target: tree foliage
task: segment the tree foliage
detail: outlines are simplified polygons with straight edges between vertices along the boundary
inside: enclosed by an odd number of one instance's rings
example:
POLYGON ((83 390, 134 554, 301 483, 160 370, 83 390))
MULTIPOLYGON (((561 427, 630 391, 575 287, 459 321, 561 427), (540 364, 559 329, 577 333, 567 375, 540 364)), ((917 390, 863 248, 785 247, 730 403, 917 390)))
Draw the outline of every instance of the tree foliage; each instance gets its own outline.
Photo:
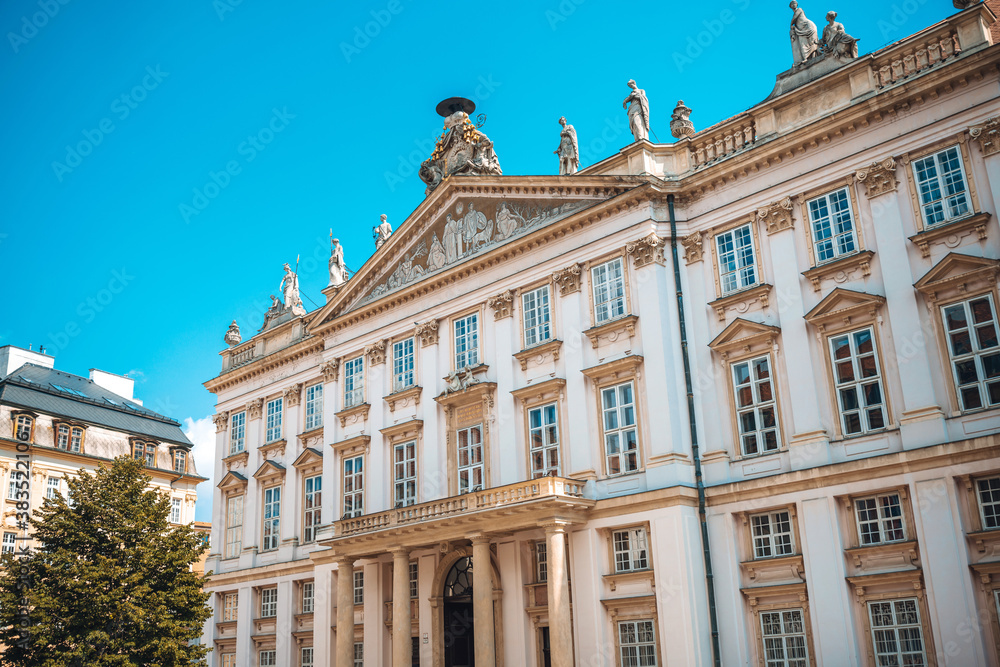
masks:
POLYGON ((148 486, 150 481, 139 462, 124 456, 92 475, 82 469, 76 477, 67 477, 70 502, 60 494, 37 511, 29 522, 34 530, 35 547, 28 556, 3 555, 0 577, 0 641, 6 648, 0 660, 2 667, 165 667, 206 665, 207 648, 194 643, 211 614, 203 588, 204 578, 189 568, 208 547, 189 526, 175 527, 168 524, 169 498, 148 486), (22 602, 27 602, 28 619, 24 636, 18 612, 22 602))

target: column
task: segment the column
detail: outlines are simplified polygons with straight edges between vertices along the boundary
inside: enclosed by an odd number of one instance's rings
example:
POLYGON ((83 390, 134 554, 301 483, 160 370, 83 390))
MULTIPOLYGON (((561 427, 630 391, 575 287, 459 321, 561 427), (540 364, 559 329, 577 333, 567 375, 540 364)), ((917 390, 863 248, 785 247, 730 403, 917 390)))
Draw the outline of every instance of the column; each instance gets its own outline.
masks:
POLYGON ((490 546, 490 537, 481 535, 472 536, 473 558, 473 607, 475 630, 475 664, 481 667, 495 667, 495 649, 492 572, 490 546))
POLYGON ((353 569, 354 563, 353 558, 345 557, 337 560, 337 621, 336 644, 336 667, 349 667, 353 665, 354 625, 353 569))
POLYGON ((412 667, 411 619, 409 584, 409 549, 397 549, 392 551, 393 558, 392 621, 392 667, 412 667))
POLYGON ((256 658, 253 654, 253 644, 252 637, 254 629, 255 605, 254 589, 248 585, 238 589, 237 609, 236 660, 236 665, 251 665, 256 658))
POLYGON ((551 651, 551 663, 553 667, 573 667, 573 637, 570 606, 569 584, 567 567, 566 528, 561 525, 551 525, 545 527, 548 573, 547 597, 551 651))
POLYGON ((277 601, 276 640, 276 650, 277 664, 286 664, 291 665, 295 664, 294 654, 297 649, 297 644, 292 635, 294 628, 295 600, 296 588, 292 580, 280 580, 277 585, 278 596, 277 601))
POLYGON ((330 645, 332 620, 331 615, 333 608, 332 601, 335 596, 332 586, 333 569, 332 564, 325 562, 321 564, 317 564, 314 569, 314 589, 315 593, 313 633, 313 645, 316 656, 330 656, 334 651, 330 645))

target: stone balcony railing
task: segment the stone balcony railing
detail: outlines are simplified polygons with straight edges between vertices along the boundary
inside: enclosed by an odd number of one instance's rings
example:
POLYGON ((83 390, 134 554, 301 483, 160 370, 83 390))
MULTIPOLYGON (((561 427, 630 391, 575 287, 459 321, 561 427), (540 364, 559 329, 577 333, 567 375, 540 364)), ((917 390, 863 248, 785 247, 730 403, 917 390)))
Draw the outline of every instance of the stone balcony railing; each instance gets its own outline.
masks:
POLYGON ((689 145, 691 168, 698 169, 751 146, 755 142, 757 137, 754 119, 748 115, 730 122, 726 122, 715 128, 711 128, 699 134, 704 136, 696 135, 689 145))
POLYGON ((871 68, 877 88, 883 88, 930 68, 961 53, 958 34, 952 26, 946 25, 943 29, 933 32, 922 39, 901 49, 896 49, 884 55, 876 55, 871 68))
POLYGON ((545 499, 582 499, 585 482, 560 477, 545 477, 503 486, 490 488, 461 495, 357 517, 343 519, 334 523, 334 539, 394 528, 415 525, 420 523, 493 509, 503 508, 545 499))

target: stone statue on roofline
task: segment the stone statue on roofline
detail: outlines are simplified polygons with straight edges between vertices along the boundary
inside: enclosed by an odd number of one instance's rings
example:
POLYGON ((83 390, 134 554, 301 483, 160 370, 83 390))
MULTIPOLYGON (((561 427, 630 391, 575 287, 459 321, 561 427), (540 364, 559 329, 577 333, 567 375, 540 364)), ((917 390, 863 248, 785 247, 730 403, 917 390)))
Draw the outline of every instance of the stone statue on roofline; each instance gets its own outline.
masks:
POLYGON ((422 163, 418 171, 419 178, 427 185, 424 195, 429 195, 445 179, 454 174, 502 175, 501 167, 492 142, 480 129, 482 122, 477 125, 472 123, 469 116, 476 108, 471 100, 456 97, 447 99, 439 103, 436 110, 444 119, 444 131, 437 142, 431 156, 422 163))
POLYGON ((387 215, 383 213, 380 217, 380 224, 373 228, 373 234, 375 241, 376 251, 388 240, 392 233, 392 227, 387 221, 387 215))
POLYGON ((329 262, 330 286, 338 286, 342 285, 347 281, 348 273, 343 256, 343 248, 339 243, 339 239, 333 238, 331 244, 331 256, 329 262))
POLYGON ((828 24, 824 29, 820 46, 824 55, 837 57, 844 60, 855 59, 858 55, 857 39, 846 34, 843 24, 836 21, 837 12, 831 10, 826 16, 828 24))
POLYGON ((280 286, 284 299, 284 308, 289 310, 295 315, 304 315, 306 312, 300 297, 298 279, 297 273, 293 271, 287 262, 283 266, 285 273, 281 281, 280 286))
POLYGON ((564 127, 560 133, 560 143, 558 149, 553 152, 559 156, 559 175, 570 175, 576 173, 579 167, 579 153, 577 135, 574 127, 567 123, 566 117, 561 117, 558 122, 564 127))
POLYGON ((644 90, 638 88, 635 80, 629 80, 627 85, 633 90, 623 101, 623 108, 627 108, 630 126, 635 141, 648 140, 650 112, 648 100, 644 90))
POLYGON ((790 37, 792 46, 794 67, 801 67, 817 55, 819 43, 816 25, 807 17, 796 1, 792 0, 789 5, 793 12, 790 28, 790 37))

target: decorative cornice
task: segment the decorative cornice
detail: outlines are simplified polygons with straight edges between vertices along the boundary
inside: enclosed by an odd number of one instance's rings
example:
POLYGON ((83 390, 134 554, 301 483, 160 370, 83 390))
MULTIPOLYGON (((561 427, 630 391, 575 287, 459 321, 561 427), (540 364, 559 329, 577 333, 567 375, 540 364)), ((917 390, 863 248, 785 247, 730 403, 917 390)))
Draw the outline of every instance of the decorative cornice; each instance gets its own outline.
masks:
POLYGON ((287 406, 292 407, 299 405, 301 400, 301 396, 303 385, 302 383, 296 383, 284 390, 283 397, 287 406))
POLYGON ((408 401, 412 400, 414 405, 419 405, 422 392, 422 387, 418 385, 402 391, 395 392, 383 398, 389 406, 391 412, 395 411, 397 404, 401 404, 405 405, 408 401))
POLYGON ((562 344, 562 340, 552 340, 546 343, 528 348, 514 354, 513 356, 519 361, 521 370, 526 371, 528 366, 528 362, 533 359, 538 363, 542 363, 546 355, 552 355, 553 362, 558 361, 562 344))
POLYGON ((557 395, 563 391, 566 384, 566 380, 562 378, 553 378, 542 382, 534 383, 522 388, 513 390, 510 392, 514 397, 522 402, 535 399, 541 399, 553 395, 557 395))
POLYGON ((793 209, 793 204, 789 196, 760 208, 756 211, 755 217, 757 221, 765 224, 768 235, 781 231, 794 228, 793 209))
POLYGON ((633 258, 633 267, 637 269, 655 263, 662 265, 665 263, 663 249, 665 242, 654 233, 650 234, 640 239, 628 243, 625 247, 625 253, 633 258))
POLYGON ((639 355, 627 355, 627 356, 584 369, 581 372, 587 377, 596 382, 599 382, 606 378, 612 378, 617 379, 625 375, 632 375, 637 373, 644 360, 643 356, 639 355))
POLYGON ((983 124, 969 128, 969 135, 975 140, 979 142, 981 151, 985 157, 1000 153, 1000 116, 995 116, 987 119, 983 124))
POLYGON ((767 309, 769 305, 769 295, 772 285, 763 283, 754 287, 736 292, 717 299, 709 304, 714 308, 720 321, 725 321, 727 309, 733 309, 742 314, 748 311, 753 303, 759 302, 762 309, 767 309))
POLYGON ((683 238, 681 243, 684 247, 684 256, 686 264, 689 265, 703 260, 704 247, 703 243, 705 235, 705 232, 695 232, 683 238))
POLYGON ((367 421, 370 408, 370 403, 364 403, 348 408, 334 414, 339 419, 342 428, 346 427, 347 420, 350 418, 352 422, 360 420, 367 421))
MULTIPOLYGON (((288 364, 293 363, 314 354, 321 353, 324 348, 324 340, 307 334, 306 337, 284 348, 227 371, 217 377, 205 382, 204 386, 211 392, 216 394, 235 387, 244 382, 259 377, 288 364)), ((307 326, 311 314, 303 318, 298 318, 282 325, 284 327, 301 321, 303 326, 307 326)), ((243 345, 250 344, 250 340, 243 345)))
POLYGON ((898 186, 898 181, 896 173, 897 164, 891 156, 880 162, 874 162, 868 167, 857 172, 855 176, 858 181, 864 183, 866 187, 866 196, 870 199, 883 194, 896 191, 898 186))
POLYGON ((488 299, 486 304, 493 310, 495 322, 513 316, 513 306, 515 298, 515 294, 513 290, 508 289, 488 299))
POLYGON ((834 261, 818 265, 801 273, 802 275, 811 281, 814 292, 820 292, 822 279, 832 279, 836 282, 845 282, 851 277, 851 273, 857 270, 861 272, 863 278, 869 277, 871 272, 870 263, 875 253, 869 250, 852 254, 834 261))
POLYGON ((324 378, 324 382, 329 383, 337 380, 339 376, 340 360, 336 358, 322 362, 319 367, 319 369, 324 378))
POLYGON ((217 433, 223 432, 228 428, 229 418, 229 411, 223 411, 213 415, 212 419, 215 424, 217 433))
POLYGON ((554 273, 552 277, 560 289, 560 295, 565 296, 580 291, 582 282, 583 265, 579 263, 574 263, 568 267, 554 273))
POLYGON ((367 357, 370 365, 375 366, 383 364, 386 359, 386 352, 388 341, 384 339, 381 339, 366 347, 364 351, 365 356, 367 357))
POLYGON ((861 322, 870 322, 876 319, 878 309, 885 303, 885 297, 836 287, 832 292, 822 299, 814 308, 804 315, 804 319, 817 328, 822 333, 832 330, 855 325, 861 322))
POLYGON ((986 241, 988 234, 988 224, 991 213, 981 213, 948 223, 933 226, 909 238, 920 249, 922 258, 930 258, 930 245, 938 243, 942 243, 949 247, 956 247, 964 237, 975 233, 978 241, 986 241))
POLYGON ((332 449, 342 456, 348 456, 356 454, 365 453, 369 452, 371 437, 368 435, 362 434, 331 444, 332 449))
POLYGON ((924 295, 930 305, 950 296, 970 295, 981 289, 994 287, 1000 271, 1000 260, 977 257, 952 252, 947 255, 914 284, 915 288, 924 295))
POLYGON ((248 402, 245 407, 245 411, 247 412, 247 417, 248 421, 258 419, 261 417, 264 402, 264 398, 256 398, 248 402))
POLYGON ((616 342, 621 336, 623 332, 631 339, 635 334, 638 316, 632 315, 620 318, 584 331, 585 335, 590 339, 593 348, 598 349, 602 338, 606 339, 610 342, 616 342))
POLYGON ((422 348, 432 345, 437 344, 439 333, 439 323, 437 319, 433 319, 423 323, 417 323, 415 327, 415 335, 420 338, 422 348))

